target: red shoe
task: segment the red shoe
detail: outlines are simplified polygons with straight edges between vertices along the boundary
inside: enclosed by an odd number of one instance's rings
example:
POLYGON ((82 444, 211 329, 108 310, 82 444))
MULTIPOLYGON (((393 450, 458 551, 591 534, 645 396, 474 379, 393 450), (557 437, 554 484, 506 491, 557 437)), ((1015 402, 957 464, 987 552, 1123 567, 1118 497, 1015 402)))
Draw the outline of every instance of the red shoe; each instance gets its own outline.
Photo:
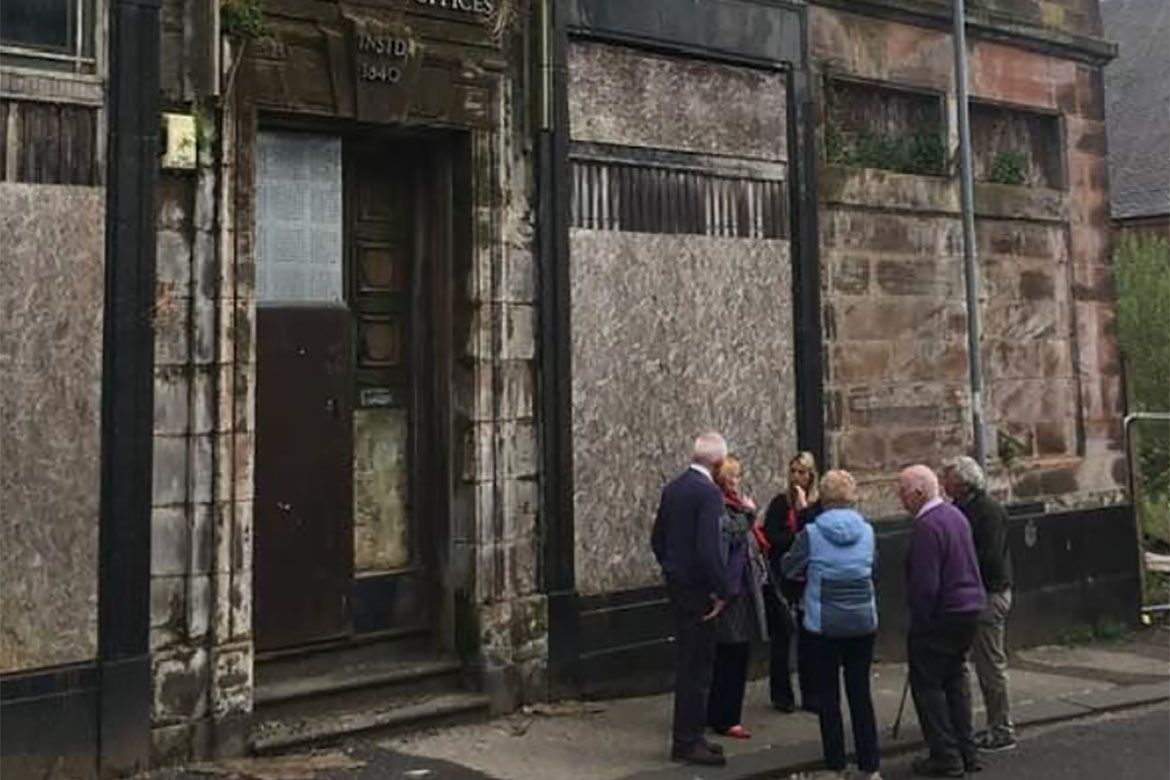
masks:
POLYGON ((731 738, 745 740, 750 739, 752 735, 748 729, 742 725, 738 724, 727 729, 726 736, 731 738))

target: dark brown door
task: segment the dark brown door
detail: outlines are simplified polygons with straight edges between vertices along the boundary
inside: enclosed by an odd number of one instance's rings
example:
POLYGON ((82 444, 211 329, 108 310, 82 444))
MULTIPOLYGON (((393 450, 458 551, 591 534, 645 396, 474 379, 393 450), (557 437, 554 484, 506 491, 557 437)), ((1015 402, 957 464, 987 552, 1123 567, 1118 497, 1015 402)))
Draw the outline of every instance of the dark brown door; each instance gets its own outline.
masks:
POLYGON ((321 640, 347 633, 349 628, 348 595, 352 574, 352 465, 350 316, 345 307, 261 306, 257 316, 257 423, 255 494, 255 629, 258 648, 268 649, 321 640))
POLYGON ((431 285, 430 246, 425 227, 434 219, 422 196, 433 173, 426 146, 406 139, 380 137, 346 143, 346 239, 349 268, 348 298, 354 318, 356 476, 355 625, 360 630, 412 627, 432 628, 435 608, 431 560, 432 538, 423 520, 430 494, 436 489, 426 455, 430 446, 426 429, 433 404, 429 398, 420 398, 420 391, 433 370, 433 359, 427 343, 433 317, 427 299, 431 285), (395 489, 376 491, 367 489, 366 482, 395 485, 395 489))
POLYGON ((257 140, 257 203, 256 462, 254 482, 254 625, 257 648, 264 650, 314 642, 347 634, 350 629, 349 599, 353 573, 352 364, 352 319, 344 300, 342 139, 318 134, 274 131, 260 133, 257 140))

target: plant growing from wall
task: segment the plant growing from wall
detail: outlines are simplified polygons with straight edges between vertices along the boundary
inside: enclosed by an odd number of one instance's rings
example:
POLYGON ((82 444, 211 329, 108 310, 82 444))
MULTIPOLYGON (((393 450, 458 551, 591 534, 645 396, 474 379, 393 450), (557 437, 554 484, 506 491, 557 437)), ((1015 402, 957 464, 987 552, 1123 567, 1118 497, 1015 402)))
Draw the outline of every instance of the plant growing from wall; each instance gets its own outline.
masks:
POLYGON ((518 28, 529 14, 530 0, 497 0, 488 22, 489 28, 492 36, 497 42, 501 41, 514 30, 518 28))
POLYGON ((822 136, 826 160, 833 164, 856 167, 875 168, 922 175, 940 175, 946 173, 948 156, 941 128, 932 123, 922 127, 911 133, 898 133, 894 131, 869 129, 857 130, 845 128, 839 116, 839 96, 830 78, 826 82, 824 93, 825 106, 822 136))
POLYGON ((940 175, 946 173, 947 155, 941 132, 936 128, 923 128, 908 136, 866 130, 856 134, 845 134, 835 121, 826 122, 825 137, 826 158, 831 163, 855 167, 876 168, 906 173, 926 175, 940 175))
POLYGON ((996 428, 996 436, 997 454, 1000 460, 1009 471, 1013 470, 1019 465, 1021 460, 1031 452, 1031 448, 1028 443, 1013 435, 1001 428, 996 428))
POLYGON ((260 0, 222 0, 220 8, 220 20, 222 32, 233 40, 244 42, 258 39, 264 36, 267 32, 265 20, 260 0))
POLYGON ((1028 175, 1028 166, 1026 158, 1022 153, 1013 150, 994 153, 988 168, 987 181, 992 183, 1012 185, 1021 185, 1027 183, 1028 175))

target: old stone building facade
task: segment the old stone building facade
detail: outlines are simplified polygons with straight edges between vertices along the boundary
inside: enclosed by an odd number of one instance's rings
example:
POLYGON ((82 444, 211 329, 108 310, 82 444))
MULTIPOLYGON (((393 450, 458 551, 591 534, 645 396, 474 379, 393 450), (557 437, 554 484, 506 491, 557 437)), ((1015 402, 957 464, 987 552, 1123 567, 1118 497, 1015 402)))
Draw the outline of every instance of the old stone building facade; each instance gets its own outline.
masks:
MULTIPOLYGON (((687 458, 687 442, 699 428, 720 427, 748 464, 748 483, 760 499, 781 487, 785 460, 798 448, 857 473, 885 555, 897 557, 907 530, 892 501, 892 474, 908 461, 936 462, 971 446, 949 5, 941 0, 789 1, 453 0, 232 0, 217 10, 195 0, 162 0, 154 24, 158 85, 143 101, 171 149, 186 138, 187 154, 150 154, 149 267, 149 353, 135 419, 150 456, 131 515, 97 506, 97 462, 124 481, 92 410, 123 385, 92 393, 102 352, 91 327, 75 334, 88 368, 54 362, 66 398, 41 394, 44 404, 88 410, 85 425, 44 414, 93 440, 67 478, 28 465, 54 456, 8 445, 38 439, 5 391, 5 498, 5 525, 4 710, 34 722, 62 709, 80 712, 67 741, 83 766, 110 714, 101 704, 110 676, 70 689, 78 664, 100 659, 100 601, 136 600, 143 614, 119 629, 143 664, 144 686, 130 691, 140 738, 115 767, 297 746, 353 729, 392 729, 456 718, 553 696, 619 694, 661 686, 673 656, 668 619, 647 535, 660 486, 687 458), (76 562, 70 588, 13 584, 8 551, 76 562), (32 483, 72 504, 45 536, 32 533, 45 509, 12 493, 32 483), (47 627, 38 606, 69 596, 47 627), (96 586, 111 567, 139 574, 96 586), (97 547, 127 532, 118 557, 97 547), (77 653, 55 637, 81 637, 77 653)), ((1129 615, 1138 581, 1120 426, 1123 406, 1112 310, 1101 68, 1114 51, 1103 39, 1095 0, 981 3, 968 22, 977 217, 993 485, 1016 509, 1013 548, 1021 560, 1019 642, 1039 640, 1070 621, 1129 615)), ((24 208, 3 210, 20 251, 4 251, 5 290, 48 245, 24 208)), ((8 332, 59 333, 10 303, 5 292, 5 373, 36 359, 8 332)), ((897 566, 883 585, 884 652, 898 652, 897 566)), ((5 769, 41 766, 52 751, 15 740, 4 730, 5 769)), ((5 160, 21 159, 9 87, 15 67, 5 66, 5 160)), ((2 184, 6 206, 28 201, 19 184, 2 184)), ((74 278, 94 306, 97 286, 74 278)))

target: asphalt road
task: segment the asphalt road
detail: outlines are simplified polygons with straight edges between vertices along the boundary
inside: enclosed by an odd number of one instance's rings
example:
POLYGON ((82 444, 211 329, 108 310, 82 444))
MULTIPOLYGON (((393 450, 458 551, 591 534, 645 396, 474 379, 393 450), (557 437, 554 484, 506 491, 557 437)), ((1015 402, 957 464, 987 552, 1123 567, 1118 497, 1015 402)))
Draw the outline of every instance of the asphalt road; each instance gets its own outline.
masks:
MULTIPOLYGON (((985 757, 983 772, 969 777, 979 780, 1166 780, 1170 777, 1170 705, 1164 703, 1153 707, 1104 715, 1096 718, 1037 728, 1023 731, 1017 750, 985 757)), ((914 777, 909 768, 913 756, 900 756, 884 760, 882 770, 883 780, 907 780, 914 777)))

